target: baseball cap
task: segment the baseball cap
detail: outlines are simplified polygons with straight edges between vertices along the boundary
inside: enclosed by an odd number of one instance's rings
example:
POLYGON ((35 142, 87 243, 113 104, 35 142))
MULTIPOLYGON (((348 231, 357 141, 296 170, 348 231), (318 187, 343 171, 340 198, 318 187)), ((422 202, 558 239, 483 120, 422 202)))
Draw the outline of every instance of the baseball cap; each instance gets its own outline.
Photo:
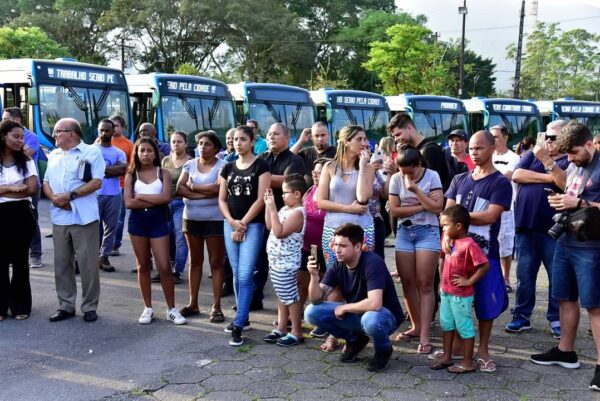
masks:
POLYGON ((468 137, 466 132, 464 130, 460 129, 454 129, 447 137, 447 139, 451 139, 453 136, 457 136, 465 141, 468 141, 468 137))

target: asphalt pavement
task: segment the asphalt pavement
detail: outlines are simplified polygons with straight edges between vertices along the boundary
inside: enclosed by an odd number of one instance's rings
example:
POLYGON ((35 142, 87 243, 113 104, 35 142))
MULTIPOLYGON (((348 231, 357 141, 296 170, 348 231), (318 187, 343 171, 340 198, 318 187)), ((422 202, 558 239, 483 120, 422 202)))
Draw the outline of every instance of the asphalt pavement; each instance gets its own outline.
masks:
MULTIPOLYGON (((201 315, 188 319, 188 325, 176 326, 165 319, 166 306, 160 285, 153 283, 153 304, 156 318, 151 325, 140 325, 137 321, 143 307, 135 275, 130 272, 135 265, 132 249, 128 241, 122 246, 122 256, 109 258, 118 271, 111 273, 101 272, 101 295, 97 322, 85 323, 79 310, 75 318, 53 324, 47 320, 58 307, 54 285, 52 240, 43 237, 43 268, 31 270, 33 309, 31 317, 23 322, 10 319, 0 322, 0 401, 31 400, 266 400, 434 400, 600 400, 600 395, 587 389, 593 374, 595 355, 593 340, 587 334, 587 317, 583 312, 576 345, 582 368, 573 370, 535 365, 529 361, 530 354, 546 350, 558 342, 551 337, 544 315, 547 296, 547 277, 541 272, 538 280, 537 303, 532 321, 533 330, 517 334, 506 333, 503 327, 510 319, 509 310, 496 320, 490 347, 491 353, 498 367, 497 372, 460 375, 430 370, 428 356, 416 354, 417 343, 393 342, 395 351, 387 371, 372 374, 364 368, 373 351, 371 344, 363 353, 359 363, 349 365, 338 362, 340 351, 326 353, 317 349, 323 340, 308 338, 309 327, 305 331, 306 342, 296 347, 284 348, 262 342, 262 336, 272 329, 271 321, 276 320, 275 296, 268 282, 264 311, 250 313, 252 330, 245 333, 247 343, 238 349, 227 345, 228 335, 222 331, 234 316, 232 295, 222 300, 226 323, 214 324, 208 321, 212 296, 206 264, 201 289, 201 315)), ((42 235, 50 234, 49 202, 43 200, 40 204, 42 235)), ((182 285, 176 285, 176 304, 180 307, 187 303, 187 277, 182 285)), ((431 343, 437 348, 441 346, 441 331, 435 326, 431 343)), ((394 268, 394 248, 385 248, 389 270, 394 268)), ((408 329, 408 323, 403 323, 401 330, 408 329)))

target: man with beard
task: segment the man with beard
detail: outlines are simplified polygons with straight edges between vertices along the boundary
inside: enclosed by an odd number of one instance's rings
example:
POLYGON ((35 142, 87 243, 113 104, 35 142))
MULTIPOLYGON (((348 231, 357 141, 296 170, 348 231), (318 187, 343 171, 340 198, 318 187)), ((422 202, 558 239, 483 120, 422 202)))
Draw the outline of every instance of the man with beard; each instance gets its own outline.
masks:
MULTIPOLYGON (((545 365, 559 365, 566 368, 574 369, 580 366, 574 347, 580 315, 580 306, 587 309, 598 358, 600 354, 600 292, 597 287, 600 280, 600 270, 597 265, 600 258, 600 240, 581 241, 577 238, 577 234, 565 226, 563 232, 557 240, 552 272, 553 287, 552 294, 559 303, 559 311, 561 330, 561 337, 558 345, 547 352, 530 356, 533 363, 545 365)), ((545 166, 559 188, 564 188, 565 194, 552 194, 548 197, 549 205, 564 216, 581 208, 600 207, 600 153, 594 148, 592 135, 588 127, 576 121, 571 121, 561 131, 557 141, 557 147, 560 152, 566 153, 570 163, 566 172, 559 169, 554 161, 545 166)), ((594 376, 589 385, 590 390, 600 391, 600 359, 597 359, 594 376)))
POLYGON ((109 257, 114 248, 121 205, 121 193, 119 179, 120 176, 124 176, 126 172, 126 156, 124 152, 112 144, 112 139, 114 131, 114 123, 109 119, 103 119, 98 126, 98 131, 100 142, 97 146, 100 148, 106 167, 101 189, 97 192, 97 196, 100 218, 101 230, 103 237, 101 243, 98 265, 100 270, 107 272, 114 272, 115 268, 110 264, 109 257))
POLYGON ((301 157, 305 166, 304 177, 309 188, 313 185, 312 173, 315 160, 322 158, 327 158, 332 159, 336 153, 336 147, 331 144, 331 137, 326 125, 322 122, 318 121, 309 128, 305 128, 302 132, 296 143, 289 150, 301 157), (310 139, 314 146, 302 148, 310 139))

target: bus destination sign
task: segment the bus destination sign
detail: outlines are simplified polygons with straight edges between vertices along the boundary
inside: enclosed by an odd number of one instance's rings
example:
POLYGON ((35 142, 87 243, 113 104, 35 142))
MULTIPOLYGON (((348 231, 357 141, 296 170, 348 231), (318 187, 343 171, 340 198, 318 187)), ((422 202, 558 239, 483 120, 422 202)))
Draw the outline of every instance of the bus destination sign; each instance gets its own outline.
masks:
POLYGON ((508 113, 512 112, 519 113, 534 113, 533 105, 515 104, 498 104, 494 103, 492 106, 494 112, 508 112, 508 113))
POLYGON ((562 115, 562 113, 571 114, 600 114, 600 105, 560 105, 560 111, 562 115))
POLYGON ((166 86, 166 90, 170 92, 175 92, 182 93, 203 95, 220 96, 225 96, 225 91, 224 87, 205 82, 180 81, 170 80, 165 80, 164 83, 166 86))
POLYGON ((362 96, 344 95, 335 96, 335 103, 340 106, 347 106, 370 107, 383 107, 383 100, 380 98, 362 96))
POLYGON ((38 65, 37 74, 38 79, 85 82, 94 84, 117 85, 125 85, 125 80, 122 74, 117 72, 80 68, 70 67, 59 65, 38 65))

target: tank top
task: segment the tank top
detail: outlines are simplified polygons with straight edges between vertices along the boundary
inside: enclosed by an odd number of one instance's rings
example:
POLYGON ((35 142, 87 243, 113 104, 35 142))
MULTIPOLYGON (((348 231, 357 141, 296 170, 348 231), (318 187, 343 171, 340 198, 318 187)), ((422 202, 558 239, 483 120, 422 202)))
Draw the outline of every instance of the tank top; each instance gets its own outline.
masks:
POLYGON ((268 238, 266 248, 268 256, 270 267, 281 270, 286 269, 296 270, 300 268, 301 260, 301 250, 303 243, 304 234, 306 226, 306 215, 303 206, 292 208, 285 206, 278 212, 279 221, 283 224, 290 214, 295 211, 302 211, 304 222, 301 232, 294 232, 284 238, 276 238, 272 231, 268 238))
POLYGON ((160 169, 161 168, 157 167, 157 175, 156 179, 152 182, 148 184, 145 183, 140 180, 136 173, 136 180, 134 186, 134 194, 158 195, 162 193, 163 184, 160 177, 160 169))
MULTIPOLYGON (((358 180, 358 171, 356 170, 349 174, 350 178, 348 182, 344 182, 342 174, 338 174, 337 166, 329 184, 329 200, 340 204, 349 205, 353 203, 356 199, 356 192, 358 180)), ((341 224, 351 223, 359 225, 364 228, 373 224, 373 218, 368 210, 364 214, 360 215, 340 212, 332 212, 328 211, 325 218, 325 226, 338 228, 341 224)))

